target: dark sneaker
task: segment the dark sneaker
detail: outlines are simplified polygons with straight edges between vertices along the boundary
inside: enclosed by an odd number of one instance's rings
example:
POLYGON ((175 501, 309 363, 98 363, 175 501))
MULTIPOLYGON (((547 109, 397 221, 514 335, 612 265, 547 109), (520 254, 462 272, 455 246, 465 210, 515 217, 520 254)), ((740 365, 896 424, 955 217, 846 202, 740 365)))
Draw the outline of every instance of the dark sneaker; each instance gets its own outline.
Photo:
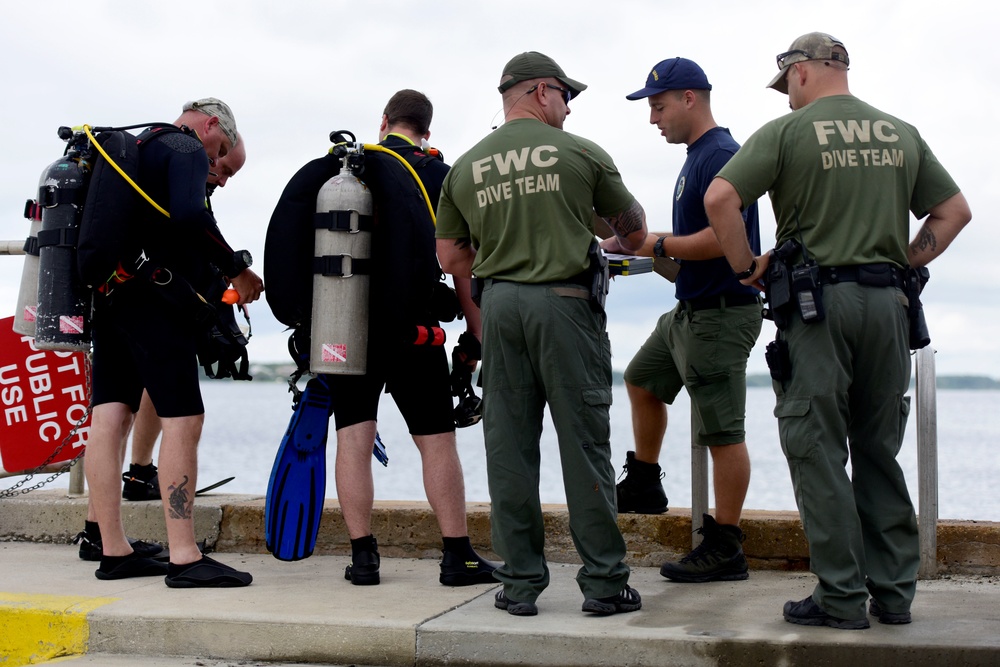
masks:
POLYGON ((582 611, 602 615, 632 612, 641 609, 641 597, 635 589, 627 585, 620 593, 614 596, 602 598, 587 598, 582 605, 582 611))
POLYGON ((94 572, 97 578, 103 580, 114 580, 137 577, 154 576, 162 576, 167 573, 168 569, 167 563, 142 556, 134 552, 130 555, 119 557, 100 557, 100 567, 94 572))
POLYGON ((894 612, 889 612, 882 609, 876 599, 871 598, 869 608, 869 613, 878 620, 879 623, 893 625, 908 624, 912 622, 912 617, 909 611, 900 613, 894 612))
POLYGON ((474 558, 464 558, 460 555, 450 551, 445 551, 440 565, 441 573, 439 579, 440 583, 447 586, 464 586, 478 584, 494 584, 498 581, 493 577, 493 573, 497 566, 481 558, 477 553, 474 558))
POLYGON ((345 568, 345 579, 356 585, 378 585, 380 582, 380 557, 377 551, 362 551, 352 555, 352 563, 345 568))
POLYGON ((618 483, 616 488, 618 513, 662 514, 668 510, 668 501, 661 481, 663 474, 659 465, 647 463, 636 460, 634 451, 627 451, 627 460, 623 467, 625 479, 618 483))
POLYGON ((534 602, 518 601, 508 598, 503 589, 496 593, 494 605, 497 609, 506 610, 509 614, 517 616, 535 616, 538 612, 537 606, 534 602))
POLYGON ((703 518, 703 526, 696 531, 703 536, 702 543, 678 562, 668 562, 661 565, 660 574, 673 581, 688 583, 698 583, 712 581, 735 581, 748 579, 748 564, 741 546, 744 535, 738 527, 718 524, 711 515, 705 514, 703 518))
MULTIPOLYGON (((73 538, 72 544, 80 544, 78 555, 81 560, 96 562, 100 561, 103 555, 102 542, 100 538, 92 538, 84 531, 82 531, 73 538)), ((135 553, 143 557, 154 557, 163 552, 163 546, 156 543, 151 543, 131 538, 127 538, 135 553)))
POLYGON ((800 625, 815 626, 825 626, 840 629, 852 630, 869 628, 870 624, 867 618, 856 620, 843 619, 832 616, 827 613, 816 604, 811 596, 797 602, 793 601, 786 602, 783 608, 784 619, 788 622, 800 625))
POLYGON ((169 564, 165 582, 168 587, 175 588, 218 588, 241 587, 249 585, 254 580, 250 573, 239 571, 229 566, 214 560, 207 556, 202 556, 201 560, 181 565, 169 564))
POLYGON ((158 480, 157 467, 152 464, 141 466, 134 464, 130 464, 128 472, 122 475, 123 483, 122 497, 127 500, 136 501, 157 500, 161 498, 158 480))

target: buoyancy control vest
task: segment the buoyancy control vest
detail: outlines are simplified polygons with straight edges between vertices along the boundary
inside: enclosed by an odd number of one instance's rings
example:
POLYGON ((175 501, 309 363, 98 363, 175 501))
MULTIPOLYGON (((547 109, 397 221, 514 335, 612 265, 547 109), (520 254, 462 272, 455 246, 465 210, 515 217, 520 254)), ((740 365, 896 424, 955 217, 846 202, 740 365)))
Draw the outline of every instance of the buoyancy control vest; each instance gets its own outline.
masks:
MULTIPOLYGON (((39 349, 64 350, 87 350, 91 343, 90 320, 92 305, 92 288, 110 279, 131 227, 138 187, 132 179, 138 171, 138 152, 134 137, 125 131, 130 128, 99 128, 96 138, 88 125, 75 129, 60 127, 58 133, 67 145, 62 157, 49 166, 39 184, 37 205, 41 212, 41 225, 38 231, 38 269, 34 277, 29 270, 23 273, 22 280, 36 280, 37 307, 34 335, 39 349)), ((21 294, 31 292, 30 286, 22 285, 21 294)))
MULTIPOLYGON (((143 202, 136 183, 139 178, 139 145, 155 133, 161 135, 183 131, 172 124, 160 124, 146 130, 137 137, 124 130, 108 130, 97 134, 96 140, 116 164, 112 165, 100 152, 95 157, 93 171, 87 193, 77 250, 77 267, 85 284, 99 290, 104 290, 106 284, 132 275, 137 268, 142 268, 138 256, 142 251, 135 222, 143 202)), ((169 214, 151 201, 165 216, 169 214)))

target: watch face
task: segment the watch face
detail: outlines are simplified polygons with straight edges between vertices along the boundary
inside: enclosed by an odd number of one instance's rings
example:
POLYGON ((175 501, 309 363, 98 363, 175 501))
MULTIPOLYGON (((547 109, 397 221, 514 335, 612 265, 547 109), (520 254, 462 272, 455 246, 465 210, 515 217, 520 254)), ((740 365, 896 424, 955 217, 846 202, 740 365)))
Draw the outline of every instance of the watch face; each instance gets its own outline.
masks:
POLYGON ((238 252, 240 262, 247 267, 251 266, 253 262, 252 256, 248 250, 242 250, 238 252))

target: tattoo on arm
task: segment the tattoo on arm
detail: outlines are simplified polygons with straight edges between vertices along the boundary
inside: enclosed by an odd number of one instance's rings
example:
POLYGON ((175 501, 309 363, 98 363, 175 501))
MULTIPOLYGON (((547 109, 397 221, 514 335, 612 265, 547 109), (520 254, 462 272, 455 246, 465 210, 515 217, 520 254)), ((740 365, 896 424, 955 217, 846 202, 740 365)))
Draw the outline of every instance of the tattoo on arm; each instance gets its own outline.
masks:
POLYGON ((643 209, 638 201, 634 201, 630 208, 615 216, 605 218, 605 220, 614 231, 617 236, 624 238, 641 229, 645 218, 643 209))
POLYGON ((467 248, 471 247, 471 238, 459 238, 455 240, 455 246, 463 250, 467 248))
POLYGON ((918 233, 917 237, 911 244, 911 251, 914 255, 918 252, 935 252, 937 248, 937 240, 932 230, 925 227, 918 233))

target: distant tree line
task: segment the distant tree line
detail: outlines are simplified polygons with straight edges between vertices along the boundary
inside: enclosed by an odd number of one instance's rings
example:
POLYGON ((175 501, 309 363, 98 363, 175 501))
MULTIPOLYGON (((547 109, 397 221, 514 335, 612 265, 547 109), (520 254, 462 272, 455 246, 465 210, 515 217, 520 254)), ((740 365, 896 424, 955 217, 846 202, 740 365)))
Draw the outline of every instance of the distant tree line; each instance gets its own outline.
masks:
MULTIPOLYGON (((973 375, 939 375, 936 379, 936 386, 940 389, 973 390, 993 390, 1000 389, 1000 380, 985 376, 973 375)), ((250 373, 253 377, 255 382, 285 382, 294 370, 294 365, 287 363, 251 364, 250 373)), ((748 374, 747 382, 748 387, 771 387, 771 379, 768 374, 748 374)), ((623 371, 613 370, 613 384, 624 384, 623 371)))

